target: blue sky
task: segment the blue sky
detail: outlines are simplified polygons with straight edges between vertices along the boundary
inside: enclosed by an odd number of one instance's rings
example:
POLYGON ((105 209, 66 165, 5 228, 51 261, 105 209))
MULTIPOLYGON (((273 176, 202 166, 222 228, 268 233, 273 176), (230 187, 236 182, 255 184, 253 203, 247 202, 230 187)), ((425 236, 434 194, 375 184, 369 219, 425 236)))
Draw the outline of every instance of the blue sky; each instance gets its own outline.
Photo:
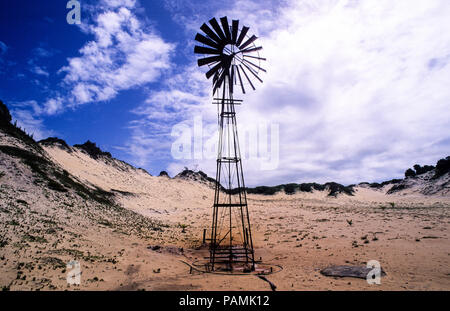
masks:
POLYGON ((91 1, 81 0, 81 25, 69 25, 66 21, 66 1, 35 1, 5 0, 0 3, 0 98, 8 105, 15 119, 38 139, 56 135, 71 144, 81 143, 89 139, 118 158, 147 169, 152 175, 167 169, 172 176, 185 166, 201 169, 214 176, 215 159, 175 159, 170 149, 177 137, 170 134, 177 125, 193 126, 195 118, 201 118, 206 132, 212 137, 217 114, 211 103, 210 84, 196 65, 193 39, 201 24, 213 17, 230 16, 250 26, 264 48, 268 71, 256 91, 243 96, 244 104, 238 111, 238 123, 254 129, 261 125, 277 125, 280 134, 271 143, 280 145, 277 167, 264 168, 259 159, 243 162, 248 185, 270 185, 289 182, 332 181, 347 183, 384 180, 402 176, 405 169, 415 164, 434 164, 437 160, 450 154, 450 37, 449 28, 450 4, 447 0, 415 1, 301 1, 217 1, 169 0, 163 1, 113 0, 91 1))

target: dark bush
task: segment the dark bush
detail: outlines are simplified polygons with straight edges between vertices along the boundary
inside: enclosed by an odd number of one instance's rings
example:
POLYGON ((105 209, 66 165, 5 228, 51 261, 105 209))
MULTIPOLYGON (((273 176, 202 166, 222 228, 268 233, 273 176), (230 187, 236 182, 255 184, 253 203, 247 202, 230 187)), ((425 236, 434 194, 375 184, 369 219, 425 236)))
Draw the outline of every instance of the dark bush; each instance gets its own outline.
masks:
POLYGON ((248 188, 247 191, 248 193, 257 194, 268 195, 272 195, 282 190, 282 186, 257 186, 259 187, 252 188, 248 188))
POLYGON ((342 193, 344 193, 352 196, 354 192, 353 187, 349 186, 347 186, 347 187, 337 183, 333 182, 330 182, 325 184, 325 187, 329 189, 330 193, 329 192, 329 196, 337 196, 337 194, 342 193))
POLYGON ((416 175, 420 175, 432 170, 436 168, 435 167, 430 165, 424 165, 423 167, 417 164, 413 166, 413 167, 415 171, 416 175))
POLYGON ((387 192, 387 194, 391 194, 396 192, 407 188, 406 185, 402 184, 398 185, 395 185, 390 188, 387 192))
POLYGON ((416 174, 415 171, 410 168, 405 171, 405 176, 406 178, 411 177, 415 177, 416 174))
POLYGON ((326 186, 315 183, 303 183, 299 185, 299 190, 303 192, 312 192, 313 190, 317 190, 321 191, 325 190, 325 187, 326 186))
POLYGON ((60 145, 61 146, 68 150, 70 150, 70 148, 68 144, 63 140, 56 137, 50 137, 39 141, 38 143, 39 143, 46 146, 60 145))
POLYGON ((293 194, 297 191, 295 190, 298 189, 298 185, 294 183, 292 183, 284 185, 284 190, 286 194, 293 194))
POLYGON ((81 149, 88 153, 92 158, 97 159, 102 156, 108 157, 110 158, 112 157, 110 153, 108 152, 104 152, 99 148, 96 145, 96 144, 88 140, 88 141, 83 144, 75 144, 74 147, 77 148, 81 149))
POLYGON ((437 178, 442 176, 445 174, 450 172, 450 156, 447 157, 443 159, 441 159, 437 162, 435 170, 435 174, 433 177, 433 178, 437 178))
POLYGON ((169 177, 168 173, 165 171, 161 171, 159 175, 160 177, 163 176, 169 177))

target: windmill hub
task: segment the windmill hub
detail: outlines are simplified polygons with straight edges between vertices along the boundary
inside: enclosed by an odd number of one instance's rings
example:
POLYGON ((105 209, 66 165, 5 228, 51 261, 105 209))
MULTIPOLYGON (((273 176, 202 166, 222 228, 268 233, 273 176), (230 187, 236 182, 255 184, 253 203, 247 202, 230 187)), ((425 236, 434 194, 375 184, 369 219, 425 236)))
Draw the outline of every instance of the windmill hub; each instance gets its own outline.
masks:
POLYGON ((224 55, 231 56, 235 56, 236 52, 235 50, 237 49, 238 50, 236 46, 232 44, 228 44, 224 46, 222 54, 223 53, 224 55))

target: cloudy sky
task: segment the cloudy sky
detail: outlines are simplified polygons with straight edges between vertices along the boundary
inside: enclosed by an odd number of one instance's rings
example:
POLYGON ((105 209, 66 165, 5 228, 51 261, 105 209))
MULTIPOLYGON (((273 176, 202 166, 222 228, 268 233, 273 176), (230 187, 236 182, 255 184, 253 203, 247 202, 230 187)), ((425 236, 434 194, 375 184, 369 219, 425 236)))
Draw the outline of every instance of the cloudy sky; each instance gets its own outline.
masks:
POLYGON ((56 136, 72 144, 81 143, 89 139, 118 158, 147 169, 152 175, 166 169, 173 176, 185 166, 202 170, 214 176, 215 160, 205 155, 191 159, 178 159, 172 152, 181 125, 194 131, 194 123, 201 123, 204 142, 213 137, 217 121, 217 110, 211 103, 211 82, 204 77, 205 70, 197 67, 193 51, 195 35, 202 23, 213 17, 227 16, 249 26, 264 49, 266 73, 255 91, 241 96, 245 103, 238 107, 238 123, 242 126, 243 154, 252 141, 252 133, 258 130, 258 139, 267 131, 269 149, 258 140, 257 157, 244 156, 244 170, 248 186, 271 185, 291 182, 334 181, 347 184, 365 181, 373 182, 402 177, 405 169, 415 164, 434 164, 438 159, 450 155, 450 10, 449 0, 371 0, 357 1, 317 0, 277 1, 111 0, 93 1, 81 0, 81 25, 68 25, 66 0, 50 1, 2 0, 0 6, 0 98, 7 104, 17 122, 37 139, 56 136), (271 158, 271 165, 265 165, 267 153, 271 158))

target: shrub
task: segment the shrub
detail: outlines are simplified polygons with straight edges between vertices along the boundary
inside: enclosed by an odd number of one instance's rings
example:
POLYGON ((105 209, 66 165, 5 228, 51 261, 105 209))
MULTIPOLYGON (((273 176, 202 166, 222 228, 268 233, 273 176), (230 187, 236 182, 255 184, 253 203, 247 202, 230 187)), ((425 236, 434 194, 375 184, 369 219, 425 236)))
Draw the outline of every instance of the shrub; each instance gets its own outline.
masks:
POLYGON ((405 171, 405 176, 406 178, 411 177, 415 177, 416 175, 415 171, 410 168, 405 171))
POLYGON ((450 156, 447 157, 443 159, 441 159, 437 162, 435 170, 435 174, 433 177, 433 178, 437 178, 442 176, 447 173, 450 172, 450 156))
POLYGON ((413 167, 415 171, 416 175, 420 175, 425 173, 434 169, 436 167, 429 165, 424 165, 423 167, 417 164, 413 166, 413 167))
POLYGON ((96 144, 88 140, 88 141, 83 144, 75 144, 74 147, 77 148, 84 150, 87 154, 89 154, 92 158, 97 159, 101 156, 104 156, 110 158, 112 157, 110 153, 108 152, 104 152, 99 148, 96 145, 96 144))

